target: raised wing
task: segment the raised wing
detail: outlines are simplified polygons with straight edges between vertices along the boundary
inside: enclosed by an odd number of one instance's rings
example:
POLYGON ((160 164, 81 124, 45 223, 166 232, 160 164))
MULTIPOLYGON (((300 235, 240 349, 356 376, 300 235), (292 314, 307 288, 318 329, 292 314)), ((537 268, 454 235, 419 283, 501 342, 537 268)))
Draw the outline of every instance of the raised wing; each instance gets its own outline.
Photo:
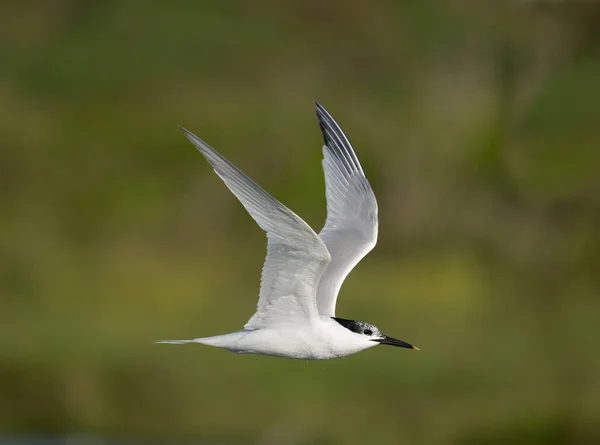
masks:
POLYGON ((262 272, 260 294, 256 312, 246 324, 245 329, 253 329, 284 324, 305 323, 319 319, 315 297, 318 282, 330 259, 328 251, 324 244, 316 234, 302 219, 265 191, 235 166, 198 137, 182 128, 186 136, 196 147, 213 167, 216 173, 239 200, 257 223, 267 234, 268 241, 266 258, 262 272))
POLYGON ((317 302, 319 314, 334 317, 337 296, 344 279, 355 266, 376 245, 378 230, 378 210, 375 196, 357 157, 343 131, 329 113, 319 104, 315 102, 317 115, 325 143, 323 150, 324 158, 322 162, 325 175, 327 206, 327 216, 326 223, 319 235, 325 244, 331 256, 331 261, 320 280, 317 290, 317 302))

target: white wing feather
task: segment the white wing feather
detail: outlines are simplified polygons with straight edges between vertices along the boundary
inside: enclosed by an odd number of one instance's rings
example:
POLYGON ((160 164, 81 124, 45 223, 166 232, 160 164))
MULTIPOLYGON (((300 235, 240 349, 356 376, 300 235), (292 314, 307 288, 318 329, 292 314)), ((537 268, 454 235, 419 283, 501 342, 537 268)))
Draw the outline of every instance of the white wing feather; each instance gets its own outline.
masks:
POLYGON ((239 200, 257 223, 267 234, 268 239, 266 260, 262 270, 261 285, 257 311, 244 327, 249 330, 283 324, 312 322, 319 319, 316 301, 316 291, 318 282, 330 259, 329 252, 319 237, 302 219, 270 195, 210 146, 193 134, 182 128, 186 136, 204 156, 230 190, 239 200))
POLYGON ((317 302, 319 314, 329 316, 335 316, 335 307, 339 290, 345 278, 360 260, 376 245, 378 230, 378 210, 375 196, 357 157, 344 133, 332 117, 320 104, 316 103, 318 117, 325 144, 323 148, 324 158, 322 162, 325 175, 327 206, 327 216, 326 223, 319 235, 325 244, 331 256, 331 261, 322 276, 317 289, 317 302))

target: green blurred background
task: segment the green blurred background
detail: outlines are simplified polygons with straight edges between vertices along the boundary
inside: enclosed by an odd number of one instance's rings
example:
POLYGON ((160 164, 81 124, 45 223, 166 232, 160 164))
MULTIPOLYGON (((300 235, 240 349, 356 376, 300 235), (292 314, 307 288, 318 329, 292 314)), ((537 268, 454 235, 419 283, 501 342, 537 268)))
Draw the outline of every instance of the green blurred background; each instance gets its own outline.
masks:
POLYGON ((67 438, 68 443, 121 440, 139 443, 418 444, 600 444, 600 112, 600 2, 563 1, 457 2, 327 1, 280 2, 174 1, 3 1, 0 18, 0 435, 9 442, 19 437, 67 438), (343 126, 359 155, 380 203, 380 244, 345 281, 337 315, 372 322, 391 335, 420 346, 421 353, 382 347, 340 360, 313 362, 231 354, 211 347, 152 345, 153 339, 191 338, 241 329, 255 307, 265 247, 264 235, 176 126, 185 126, 215 147, 318 230, 326 217, 320 136, 312 101, 319 100, 343 126))

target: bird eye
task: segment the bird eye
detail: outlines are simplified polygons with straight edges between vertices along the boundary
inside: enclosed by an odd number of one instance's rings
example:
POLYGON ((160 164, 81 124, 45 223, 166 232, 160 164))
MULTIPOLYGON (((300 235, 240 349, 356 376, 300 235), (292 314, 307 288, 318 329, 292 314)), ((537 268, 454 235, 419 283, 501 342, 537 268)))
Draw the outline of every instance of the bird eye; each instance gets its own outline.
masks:
POLYGON ((372 330, 368 329, 366 329, 362 332, 366 335, 370 335, 369 336, 373 334, 372 330))

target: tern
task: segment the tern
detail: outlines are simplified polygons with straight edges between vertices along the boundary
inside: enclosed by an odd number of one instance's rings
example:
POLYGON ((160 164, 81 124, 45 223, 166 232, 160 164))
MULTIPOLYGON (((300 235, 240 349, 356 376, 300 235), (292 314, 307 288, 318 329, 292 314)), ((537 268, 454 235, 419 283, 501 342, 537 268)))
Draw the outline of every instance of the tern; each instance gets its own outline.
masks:
POLYGON ((305 221, 269 194, 224 157, 195 135, 183 128, 185 135, 213 167, 216 173, 267 235, 267 255, 262 271, 257 311, 240 331, 227 334, 189 340, 167 340, 157 342, 174 344, 197 343, 222 348, 231 352, 257 354, 290 358, 322 360, 344 357, 380 345, 389 345, 412 349, 419 349, 410 344, 385 335, 374 325, 361 321, 338 318, 335 314, 337 296, 344 279, 355 266, 376 244, 378 232, 378 208, 376 198, 359 161, 345 134, 330 114, 316 101, 316 112, 324 140, 322 165, 325 173, 327 216, 325 225, 318 236, 305 221))

